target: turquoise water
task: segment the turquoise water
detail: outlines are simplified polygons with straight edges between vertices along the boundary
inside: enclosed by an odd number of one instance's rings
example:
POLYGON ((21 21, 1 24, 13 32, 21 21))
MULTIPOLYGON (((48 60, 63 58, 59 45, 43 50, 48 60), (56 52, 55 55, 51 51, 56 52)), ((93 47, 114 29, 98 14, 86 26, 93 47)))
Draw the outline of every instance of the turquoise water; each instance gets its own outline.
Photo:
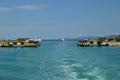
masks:
POLYGON ((76 42, 74 41, 68 41, 62 42, 58 41, 45 41, 47 42, 42 42, 42 43, 41 47, 37 48, 0 48, 0 80, 119 80, 120 78, 120 47, 91 47, 84 48, 76 46, 76 42))

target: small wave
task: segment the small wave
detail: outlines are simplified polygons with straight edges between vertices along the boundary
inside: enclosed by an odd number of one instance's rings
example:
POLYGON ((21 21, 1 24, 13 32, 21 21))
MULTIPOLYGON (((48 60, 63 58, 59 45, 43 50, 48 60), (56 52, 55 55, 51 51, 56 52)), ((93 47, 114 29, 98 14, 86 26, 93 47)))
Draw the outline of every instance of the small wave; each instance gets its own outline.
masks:
POLYGON ((101 72, 99 68, 87 67, 83 66, 85 65, 80 64, 76 63, 78 64, 67 65, 63 65, 61 66, 63 71, 67 74, 67 78, 70 80, 105 80, 104 76, 101 72))
POLYGON ((75 67, 83 67, 83 65, 81 64, 73 64, 70 66, 75 67))
POLYGON ((71 65, 76 63, 76 60, 74 59, 63 59, 61 60, 62 64, 67 65, 71 65))
POLYGON ((90 80, 87 78, 83 78, 85 79, 78 79, 81 80, 90 80))
POLYGON ((74 61, 76 59, 62 59, 62 61, 74 61))
POLYGON ((99 68, 95 68, 90 71, 86 73, 88 74, 86 75, 91 76, 96 78, 96 80, 105 80, 100 71, 99 68))

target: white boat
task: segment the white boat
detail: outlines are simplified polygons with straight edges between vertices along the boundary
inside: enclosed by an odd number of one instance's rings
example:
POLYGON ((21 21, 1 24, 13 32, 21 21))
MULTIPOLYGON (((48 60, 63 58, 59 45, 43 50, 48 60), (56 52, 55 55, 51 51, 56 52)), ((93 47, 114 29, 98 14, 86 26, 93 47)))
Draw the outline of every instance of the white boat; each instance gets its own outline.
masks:
POLYGON ((66 39, 63 38, 60 40, 64 41, 66 39))

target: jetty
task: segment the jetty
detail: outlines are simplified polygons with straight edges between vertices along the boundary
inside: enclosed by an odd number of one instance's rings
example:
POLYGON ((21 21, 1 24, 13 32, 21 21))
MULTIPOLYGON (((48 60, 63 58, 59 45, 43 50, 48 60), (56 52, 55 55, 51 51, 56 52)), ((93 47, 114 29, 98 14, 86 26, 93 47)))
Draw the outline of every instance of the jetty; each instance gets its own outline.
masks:
POLYGON ((120 46, 120 42, 112 41, 108 42, 110 41, 101 41, 103 42, 99 41, 95 40, 95 41, 81 40, 83 41, 78 41, 77 44, 77 46, 86 47, 93 47, 106 46, 120 46))
POLYGON ((1 48, 6 47, 39 47, 41 45, 41 41, 43 41, 39 38, 34 38, 36 39, 30 38, 28 38, 23 40, 23 38, 20 39, 20 38, 16 40, 1 40, 0 42, 0 46, 1 48))
POLYGON ((111 36, 99 37, 95 39, 96 38, 89 38, 78 40, 77 45, 83 47, 90 47, 97 46, 95 47, 104 46, 120 46, 120 35, 113 35, 115 36, 111 36))

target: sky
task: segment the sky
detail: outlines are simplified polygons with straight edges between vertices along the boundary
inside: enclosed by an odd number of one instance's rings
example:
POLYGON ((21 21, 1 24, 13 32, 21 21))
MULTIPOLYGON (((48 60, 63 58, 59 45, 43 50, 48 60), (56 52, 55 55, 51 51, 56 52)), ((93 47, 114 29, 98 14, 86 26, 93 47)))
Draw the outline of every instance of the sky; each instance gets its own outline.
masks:
POLYGON ((72 38, 83 36, 100 36, 111 35, 120 34, 120 0, 0 0, 0 38, 2 39, 4 38, 15 39, 19 37, 39 37, 44 39, 61 38, 63 37, 72 38))

